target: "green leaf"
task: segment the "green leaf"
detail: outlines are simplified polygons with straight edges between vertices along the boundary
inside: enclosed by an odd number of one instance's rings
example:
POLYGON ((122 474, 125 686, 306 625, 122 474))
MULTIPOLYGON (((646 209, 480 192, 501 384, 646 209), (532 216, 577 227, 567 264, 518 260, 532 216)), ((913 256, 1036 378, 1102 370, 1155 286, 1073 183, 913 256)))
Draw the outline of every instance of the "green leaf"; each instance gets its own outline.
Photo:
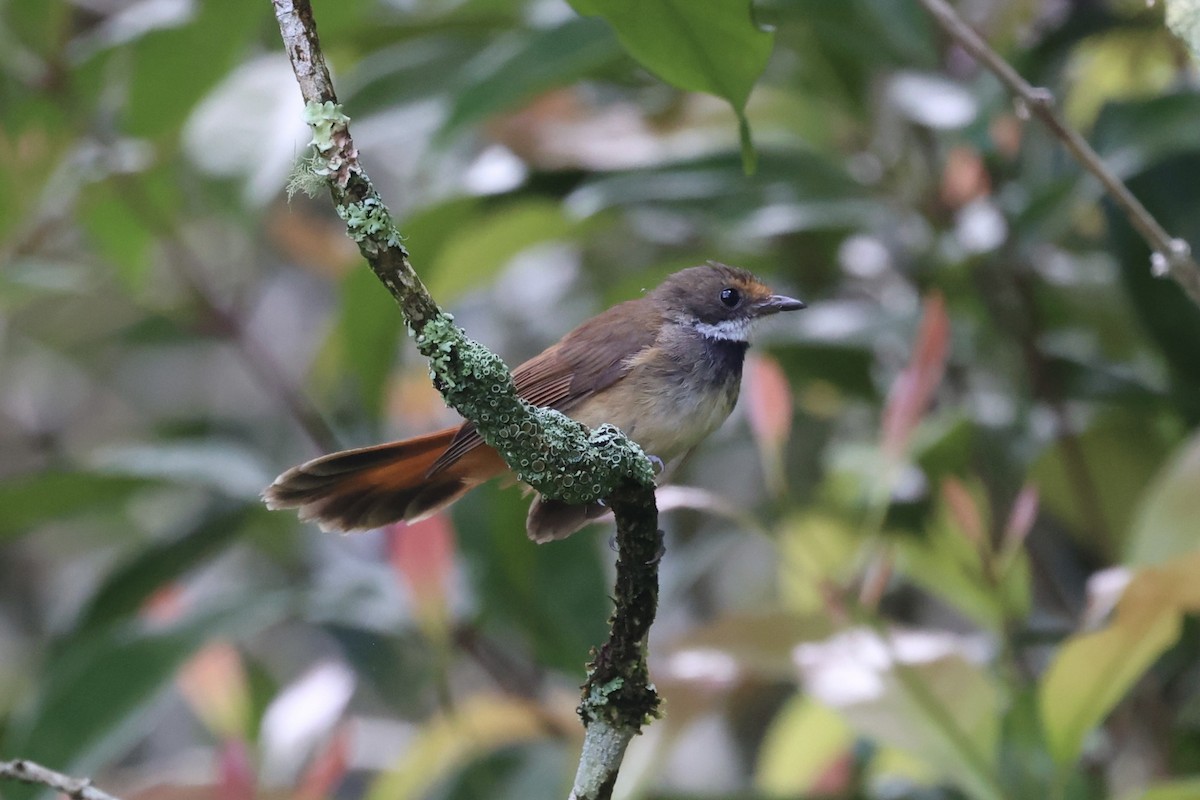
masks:
POLYGON ((1112 623, 1102 630, 1073 636, 1061 647, 1041 681, 1039 689, 1042 719, 1049 751, 1061 768, 1069 767, 1079 756, 1086 734, 1099 724, 1138 679, 1180 636, 1183 612, 1194 612, 1200 604, 1200 553, 1163 568, 1146 568, 1133 575, 1118 603, 1112 623))
POLYGON ((394 300, 370 270, 357 268, 345 277, 340 286, 340 306, 338 324, 346 366, 358 378, 364 406, 371 418, 378 419, 382 415, 388 380, 394 366, 403 324, 403 318, 394 300))
POLYGON ((579 14, 601 17, 612 26, 621 42, 633 57, 665 81, 684 90, 705 92, 727 99, 737 113, 742 112, 754 84, 764 69, 772 51, 774 36, 754 23, 749 0, 707 0, 703 4, 685 0, 569 0, 579 14))
POLYGON ((818 779, 843 755, 853 747, 854 735, 844 721, 834 712, 801 694, 789 699, 771 722, 759 752, 754 781, 757 790, 771 796, 803 796, 815 791, 818 779))
POLYGON ((998 683, 970 657, 968 640, 950 634, 926 631, 894 631, 882 635, 866 628, 842 633, 824 642, 799 644, 795 658, 803 674, 805 690, 819 702, 837 711, 858 733, 911 754, 941 774, 960 783, 968 796, 996 800, 1002 796, 997 780, 1000 696, 998 683))
POLYGON ((133 616, 156 590, 177 579, 218 553, 244 533, 247 523, 254 521, 263 522, 268 513, 258 504, 208 518, 180 537, 162 542, 156 542, 141 550, 130 560, 117 566, 102 582, 81 613, 73 636, 110 624, 124 617, 133 616))
MULTIPOLYGON (((394 800, 398 798, 446 797, 430 793, 433 788, 471 760, 503 748, 545 739, 545 712, 530 701, 508 695, 492 695, 480 692, 455 705, 453 713, 434 717, 419 727, 405 751, 391 768, 381 773, 366 792, 366 800, 394 800)), ((512 796, 521 798, 548 796, 544 790, 512 796)), ((494 797, 490 791, 467 793, 465 797, 494 797)))
POLYGON ((1119 177, 1125 178, 1136 174, 1167 158, 1196 150, 1197 146, 1191 133, 1200 128, 1200 97, 1192 93, 1177 93, 1152 97, 1134 102, 1110 103, 1102 109, 1095 125, 1093 145, 1119 177))
POLYGON ((82 472, 53 471, 10 479, 0 485, 0 540, 26 533, 37 526, 52 520, 64 519, 81 514, 108 511, 125 503, 133 492, 148 485, 147 481, 139 478, 82 472))
POLYGON ((503 489, 490 482, 454 506, 455 528, 460 534, 460 549, 469 563, 481 601, 483 630, 505 640, 519 634, 528 638, 538 664, 578 675, 591 647, 601 644, 606 633, 605 621, 611 612, 608 587, 597 553, 612 533, 611 523, 594 525, 560 542, 545 546, 533 544, 525 534, 525 519, 529 498, 512 488, 503 489))
MULTIPOLYGON (((233 637, 253 634, 279 619, 287 608, 285 595, 259 595, 192 619, 166 632, 146 633, 136 621, 110 629, 54 657, 40 677, 39 691, 5 736, 2 751, 44 763, 69 773, 88 772, 123 753, 147 734, 147 717, 181 665, 208 640, 218 637, 233 637)), ((5 787, 5 800, 26 800, 36 794, 38 789, 5 787)))
POLYGON ((576 228, 576 224, 567 218, 558 204, 541 200, 528 200, 503 206, 471 222, 446 243, 428 271, 427 284, 432 295, 445 305, 466 291, 490 281, 514 256, 534 245, 568 237, 576 228))
MULTIPOLYGON (((1193 344, 1200 339, 1200 311, 1175 282, 1155 277, 1150 268, 1150 251, 1145 242, 1124 216, 1109 203, 1105 205, 1112 252, 1119 264, 1124 285, 1142 324, 1168 364, 1173 382, 1171 394, 1175 406, 1193 421, 1200 418, 1200 349, 1193 344)), ((1189 153, 1165 159, 1127 182, 1130 189, 1170 234, 1194 243, 1200 241, 1200 152, 1189 153)))
POLYGON ((476 758, 426 796, 430 800, 473 800, 478 797, 493 800, 525 800, 537 797, 556 797, 563 784, 563 777, 576 767, 571 761, 575 756, 565 743, 542 741, 504 747, 476 758))
MULTIPOLYGON (((1027 559, 1023 551, 1019 551, 1004 573, 996 576, 998 586, 993 586, 985 568, 979 544, 961 529, 944 497, 935 524, 922 536, 896 537, 900 568, 923 588, 986 629, 999 633, 1006 620, 1023 618, 1028 612, 1031 601, 1030 575, 1027 559)), ((981 486, 974 486, 972 493, 977 508, 986 509, 986 494, 981 486)), ((989 530, 985 520, 984 531, 989 530)))
POLYGON ((1135 566, 1163 563, 1200 548, 1200 539, 1197 535, 1197 522, 1200 518, 1200 452, 1200 434, 1196 434, 1181 447, 1177 454, 1159 473, 1147 489, 1133 522, 1133 528, 1127 544, 1127 561, 1135 566))
POLYGON ((1200 796, 1200 778, 1193 777, 1159 783, 1152 786, 1142 791, 1135 791, 1125 796, 1123 800, 1194 800, 1200 796))
POLYGON ((595 20, 573 19, 557 27, 538 31, 529 35, 501 39, 464 66, 464 83, 453 95, 453 104, 442 129, 442 135, 446 135, 498 111, 513 108, 530 97, 554 87, 572 84, 620 56, 620 48, 608 28, 595 20))
POLYGON ((569 0, 579 14, 602 17, 612 26, 625 49, 646 68, 668 83, 688 91, 706 92, 727 99, 737 116, 747 171, 753 172, 753 153, 749 143, 749 130, 744 111, 751 90, 765 68, 773 48, 774 35, 759 28, 754 22, 749 0, 709 0, 699 3, 694 0, 569 0))
POLYGON ((1148 434, 1144 416, 1124 413, 1111 413, 1094 420, 1090 427, 1071 442, 1060 442, 1043 453, 1032 466, 1030 477, 1037 487, 1044 506, 1068 526, 1073 534, 1089 548, 1115 557, 1128 533, 1139 498, 1165 456, 1166 449, 1157 437, 1148 434), (1103 523, 1103 530, 1097 530, 1093 520, 1103 523), (1085 470, 1087 477, 1085 482, 1081 470, 1085 470))
POLYGON ((116 194, 114 185, 109 182, 97 182, 84 187, 80 197, 79 217, 96 251, 109 261, 122 284, 128 289, 135 292, 144 286, 151 263, 151 246, 154 236, 143 221, 116 194))
MULTIPOLYGON (((261 8, 241 0, 206 0, 197 4, 198 15, 186 24, 175 28, 154 31, 139 39, 133 46, 132 78, 127 109, 127 131, 136 136, 156 137, 169 134, 179 128, 187 116, 208 90, 229 72, 246 47, 261 18, 261 8)), ((221 147, 221 142, 212 142, 213 147, 221 147)))

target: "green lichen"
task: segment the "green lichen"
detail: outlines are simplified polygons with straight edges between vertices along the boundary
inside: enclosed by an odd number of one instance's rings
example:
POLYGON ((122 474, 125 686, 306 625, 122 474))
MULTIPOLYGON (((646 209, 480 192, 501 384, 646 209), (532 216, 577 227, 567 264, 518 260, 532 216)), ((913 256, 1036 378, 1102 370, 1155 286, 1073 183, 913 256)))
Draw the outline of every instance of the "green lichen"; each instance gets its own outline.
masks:
POLYGON ((311 101, 306 103, 303 115, 304 121, 311 127, 313 134, 310 144, 323 154, 329 151, 335 146, 333 139, 334 132, 345 128, 350 118, 342 112, 342 106, 329 100, 321 103, 311 101))
POLYGON ((314 153, 307 158, 302 159, 296 163, 288 177, 286 188, 289 203, 297 192, 301 192, 310 198, 315 197, 328 186, 327 177, 328 173, 327 162, 320 154, 314 153))
POLYGON ((417 337, 418 350, 428 359, 432 379, 449 404, 463 416, 474 422, 484 442, 509 457, 509 462, 520 479, 548 497, 572 504, 586 504, 612 495, 621 485, 631 482, 647 486, 653 484, 653 470, 643 451, 612 425, 603 425, 593 431, 555 410, 534 407, 518 397, 507 367, 499 357, 467 338, 448 315, 443 314, 426 321, 417 337), (490 387, 480 394, 480 387, 490 387))
POLYGON ((346 222, 348 235, 361 246, 377 243, 387 246, 400 246, 400 236, 386 207, 377 196, 371 195, 358 202, 340 204, 336 207, 338 215, 346 222))
POLYGON ((625 683, 624 679, 620 677, 615 677, 605 683, 588 687, 587 693, 581 702, 578 712, 584 719, 590 722, 598 720, 605 717, 604 711, 609 706, 611 697, 621 690, 625 683))

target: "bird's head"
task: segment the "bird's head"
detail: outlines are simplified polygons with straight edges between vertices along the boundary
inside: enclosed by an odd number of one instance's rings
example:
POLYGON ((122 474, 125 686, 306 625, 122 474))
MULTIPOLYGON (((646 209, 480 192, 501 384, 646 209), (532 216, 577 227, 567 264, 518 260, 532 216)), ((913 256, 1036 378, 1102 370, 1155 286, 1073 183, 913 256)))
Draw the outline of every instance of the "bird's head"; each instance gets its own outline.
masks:
POLYGON ((647 296, 661 309, 666 318, 680 324, 693 327, 706 338, 747 343, 752 325, 759 319, 779 312, 805 308, 803 301, 776 294, 753 274, 743 269, 709 261, 705 265, 688 268, 672 274, 647 296))

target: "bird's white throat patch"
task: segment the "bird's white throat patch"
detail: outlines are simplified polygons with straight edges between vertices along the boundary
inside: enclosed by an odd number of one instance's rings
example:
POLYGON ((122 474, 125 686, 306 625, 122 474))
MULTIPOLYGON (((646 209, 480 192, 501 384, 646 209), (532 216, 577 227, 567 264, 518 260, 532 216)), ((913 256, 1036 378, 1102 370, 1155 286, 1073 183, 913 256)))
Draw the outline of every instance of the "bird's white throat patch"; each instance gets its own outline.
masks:
POLYGON ((697 321, 694 325, 695 329, 706 338, 717 340, 740 342, 748 342, 751 324, 749 319, 732 319, 710 324, 697 321))

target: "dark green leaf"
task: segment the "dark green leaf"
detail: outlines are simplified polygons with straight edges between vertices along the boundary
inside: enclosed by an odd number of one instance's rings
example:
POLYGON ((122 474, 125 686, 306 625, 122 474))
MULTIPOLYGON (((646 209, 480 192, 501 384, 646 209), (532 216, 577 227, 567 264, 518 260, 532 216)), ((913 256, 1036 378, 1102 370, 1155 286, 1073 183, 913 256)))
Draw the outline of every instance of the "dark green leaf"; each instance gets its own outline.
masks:
MULTIPOLYGON (((44 670, 36 696, 5 736, 3 751, 44 763, 68 773, 87 772, 120 755, 148 733, 146 721, 161 694, 185 660, 212 638, 250 635, 277 621, 286 609, 285 596, 257 594, 220 611, 204 614, 166 632, 149 633, 135 622, 112 628, 58 655, 44 670)), ((25 800, 37 794, 37 789, 4 787, 6 800, 25 800)))
POLYGON ((581 14, 601 17, 612 26, 623 45, 641 64, 667 82, 684 90, 706 92, 728 100, 740 117, 753 86, 765 67, 773 46, 773 34, 760 29, 753 21, 749 0, 708 0, 698 3, 687 0, 570 0, 573 7, 581 14))
POLYGON ((345 362, 351 372, 358 379, 364 406, 371 418, 378 419, 382 414, 388 379, 394 366, 404 321, 396 303, 372 272, 366 269, 355 269, 342 281, 338 324, 344 350, 345 362))
POLYGON ((446 242, 427 272, 426 282, 432 294, 445 304, 469 289, 479 287, 494 278, 514 256, 534 245, 566 238, 578 225, 568 218, 558 204, 534 199, 499 206, 469 222, 446 242))
POLYGON ((557 27, 502 39, 468 63, 464 69, 464 85, 452 95, 453 104, 442 133, 452 133, 495 112, 514 108, 520 103, 548 89, 573 83, 619 56, 620 51, 616 41, 606 26, 594 20, 573 19, 557 27))
POLYGON ((0 484, 0 539, 20 535, 37 526, 52 520, 65 519, 82 514, 109 511, 125 503, 133 492, 147 485, 148 481, 139 478, 80 472, 55 471, 14 478, 0 484))
MULTIPOLYGON (((179 27, 151 32, 136 42, 133 48, 132 81, 127 109, 127 124, 130 134, 149 137, 156 137, 175 131, 206 92, 227 74, 243 51, 262 16, 260 7, 242 0, 207 0, 197 5, 198 15, 186 24, 179 27)), ((211 146, 220 147, 220 142, 213 142, 211 146)))
POLYGON ((116 194, 114 185, 106 181, 86 186, 81 194, 79 210, 80 219, 96 251, 108 261, 126 288, 135 292, 143 287, 150 268, 150 246, 155 238, 145 222, 116 194))
POLYGON ((155 591, 175 580, 221 551, 240 536, 249 522, 260 520, 268 512, 256 505, 208 518, 182 536, 165 542, 156 542, 138 552, 133 558, 117 567, 105 578, 84 609, 76 626, 76 635, 111 623, 121 618, 132 616, 155 591))
POLYGON ((526 538, 524 521, 529 499, 517 491, 488 484, 454 507, 456 528, 460 533, 460 545, 479 586, 484 627, 505 639, 517 630, 529 638, 537 663, 576 674, 586 661, 589 648, 602 642, 611 605, 598 556, 603 541, 612 535, 611 523, 589 527, 562 541, 539 546, 526 538))

